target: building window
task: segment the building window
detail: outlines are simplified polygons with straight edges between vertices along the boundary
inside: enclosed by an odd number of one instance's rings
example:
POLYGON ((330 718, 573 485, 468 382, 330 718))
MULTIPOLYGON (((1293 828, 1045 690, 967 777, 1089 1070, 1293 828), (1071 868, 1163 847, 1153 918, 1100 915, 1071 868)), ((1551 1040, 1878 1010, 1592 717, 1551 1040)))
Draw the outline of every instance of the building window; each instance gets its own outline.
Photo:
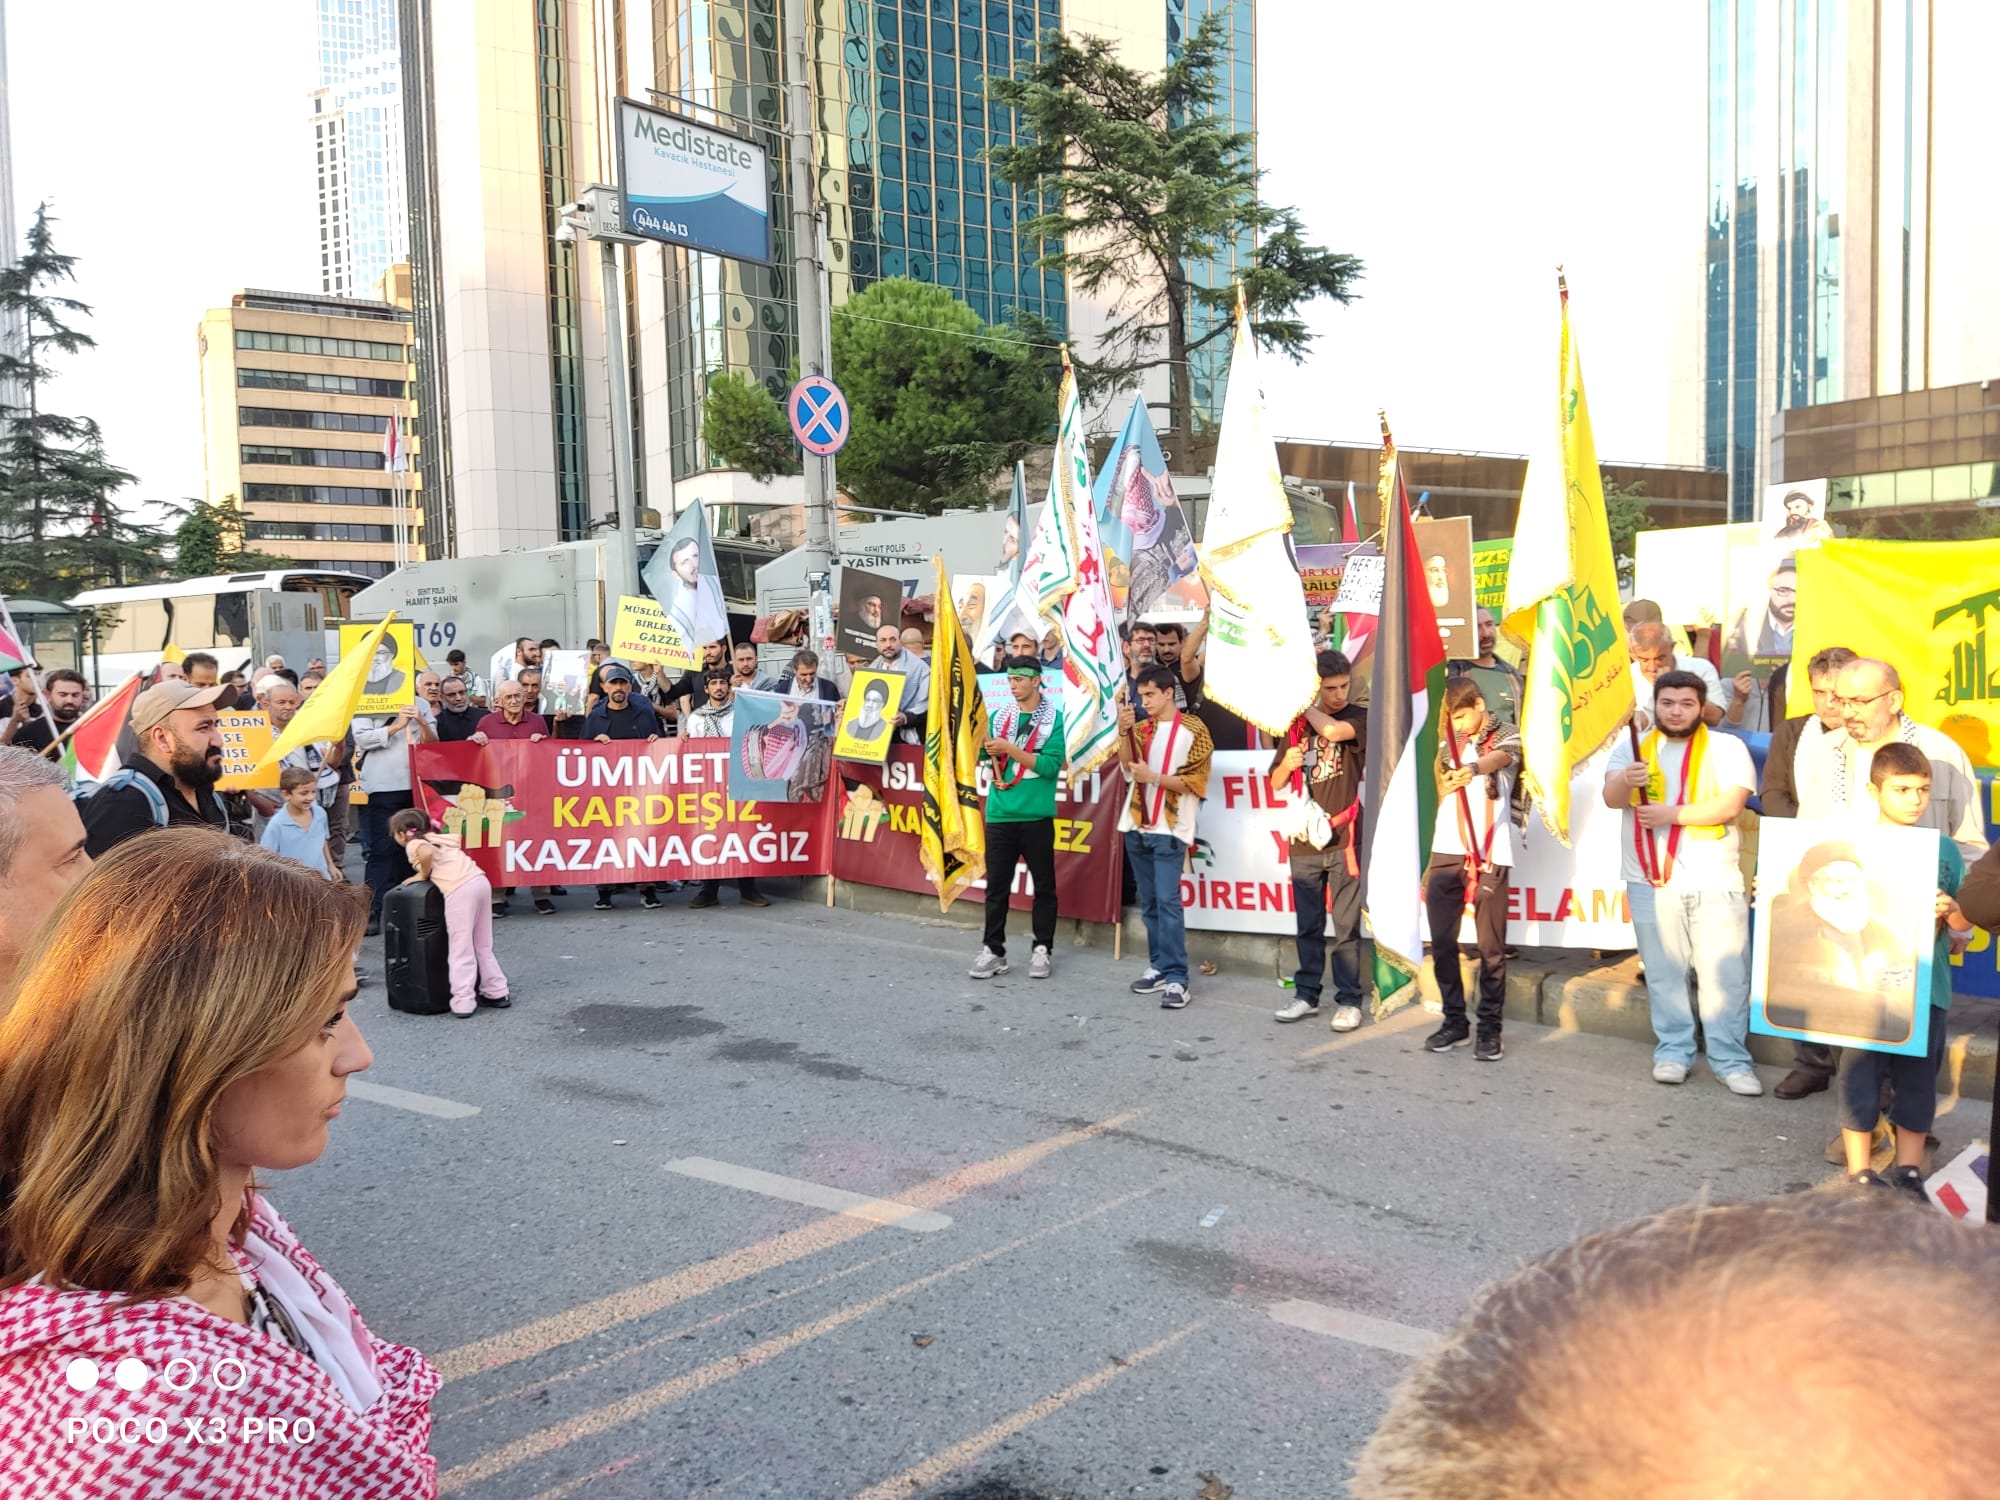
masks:
POLYGON ((351 523, 329 523, 294 521, 253 521, 245 522, 245 540, 304 541, 334 541, 384 543, 393 541, 393 527, 385 524, 351 523))
POLYGON ((239 427, 298 428, 329 431, 362 432, 380 434, 386 432, 389 419, 386 415, 246 407, 239 407, 239 427))
POLYGON ((250 444, 242 444, 241 461, 246 464, 260 464, 382 470, 385 457, 380 451, 284 447, 250 444))
POLYGON ((406 348, 403 344, 364 340, 323 338, 315 336, 269 332, 261 330, 236 329, 235 345, 239 349, 328 357, 404 362, 407 358, 406 348))
POLYGON ((271 504, 324 504, 350 506, 392 506, 396 500, 396 492, 386 488, 347 486, 246 483, 243 487, 243 500, 246 505, 271 504))
POLYGON ((408 382, 312 372, 266 370, 238 367, 237 383, 240 388, 287 390, 404 399, 408 394, 408 382))

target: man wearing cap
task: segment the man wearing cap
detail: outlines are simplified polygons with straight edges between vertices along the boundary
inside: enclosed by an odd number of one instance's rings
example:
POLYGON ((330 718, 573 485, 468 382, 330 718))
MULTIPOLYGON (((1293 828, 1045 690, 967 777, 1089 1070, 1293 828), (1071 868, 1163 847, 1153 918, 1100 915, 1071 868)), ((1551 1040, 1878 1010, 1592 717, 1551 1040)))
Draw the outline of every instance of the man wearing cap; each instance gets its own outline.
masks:
POLYGON ((1042 664, 1036 656, 1015 656, 1007 662, 1008 683, 1015 703, 993 713, 992 735, 983 742, 981 759, 991 767, 991 781, 985 806, 986 880, 984 945, 969 974, 981 980, 1007 973, 1006 932, 1010 898, 1017 864, 1025 859, 1033 885, 1031 978, 1050 977, 1057 918, 1054 821, 1057 780, 1067 754, 1062 709, 1042 691, 1042 664))
POLYGON ((123 769, 100 786, 84 806, 83 817, 91 858, 99 858, 125 839, 161 826, 199 826, 229 833, 229 818, 214 790, 222 772, 222 741, 217 727, 216 706, 228 690, 220 686, 198 688, 184 681, 168 681, 147 689, 135 698, 128 720, 140 750, 123 769))
MULTIPOLYGON (((581 738, 606 744, 614 741, 656 741, 662 737, 662 727, 656 709, 645 697, 635 695, 635 676, 622 662, 606 661, 598 673, 604 696, 583 719, 581 738)), ((594 904, 598 910, 612 910, 611 895, 628 887, 621 885, 599 885, 594 904)), ((654 883, 640 884, 641 906, 656 910, 660 905, 654 883)))

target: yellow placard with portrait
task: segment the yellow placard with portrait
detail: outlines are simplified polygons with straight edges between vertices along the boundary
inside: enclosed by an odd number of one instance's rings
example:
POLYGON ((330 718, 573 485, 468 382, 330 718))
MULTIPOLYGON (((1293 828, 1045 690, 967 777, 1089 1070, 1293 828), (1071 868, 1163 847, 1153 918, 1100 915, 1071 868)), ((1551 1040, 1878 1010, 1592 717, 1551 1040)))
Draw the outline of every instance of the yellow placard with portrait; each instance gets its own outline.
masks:
MULTIPOLYGON (((414 626, 407 622, 391 622, 383 634, 370 663, 365 667, 361 692, 353 711, 356 716, 395 714, 416 702, 416 679, 419 668, 414 638, 414 626)), ((376 627, 371 624, 353 624, 340 626, 340 650, 343 657, 362 646, 376 627)))
POLYGON ((844 703, 833 750, 837 758, 876 764, 884 763, 895 740, 894 722, 904 691, 905 673, 865 670, 856 672, 844 703))

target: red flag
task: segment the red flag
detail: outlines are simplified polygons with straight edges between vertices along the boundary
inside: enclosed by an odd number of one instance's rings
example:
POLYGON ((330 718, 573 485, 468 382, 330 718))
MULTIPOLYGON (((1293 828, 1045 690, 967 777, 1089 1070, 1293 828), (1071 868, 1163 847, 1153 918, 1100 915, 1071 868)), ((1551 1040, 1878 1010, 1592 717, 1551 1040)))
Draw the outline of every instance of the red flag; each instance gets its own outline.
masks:
POLYGON ((20 641, 4 627, 0 627, 0 673, 9 673, 32 664, 32 658, 20 641))

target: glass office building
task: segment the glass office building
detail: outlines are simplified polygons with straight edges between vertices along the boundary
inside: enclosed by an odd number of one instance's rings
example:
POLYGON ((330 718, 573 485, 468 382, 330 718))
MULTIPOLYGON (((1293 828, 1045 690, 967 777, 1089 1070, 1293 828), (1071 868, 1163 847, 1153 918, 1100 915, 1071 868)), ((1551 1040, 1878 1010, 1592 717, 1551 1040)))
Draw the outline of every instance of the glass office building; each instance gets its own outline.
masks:
POLYGON ((312 96, 322 291, 343 296, 371 297, 390 265, 407 258, 408 210, 405 183, 400 43, 397 0, 317 0, 315 33, 319 87, 312 96))
POLYGON ((1774 422, 1781 411, 1911 392, 2000 372, 2000 268, 1990 162, 1980 150, 1989 91, 1976 62, 2000 40, 1999 7, 1892 0, 1861 8, 1842 0, 1707 0, 1707 200, 1700 373, 1703 459, 1729 471, 1732 516, 1751 519, 1765 484, 1788 477, 1772 469, 1774 422))
MULTIPOLYGON (((986 102, 983 78, 1033 58, 1040 33, 1062 25, 1060 0, 805 0, 813 6, 818 189, 827 214, 833 307, 882 278, 905 276, 949 288, 989 323, 1032 312, 1060 332, 1067 326, 1064 278, 1034 266, 1044 248, 1018 232, 1037 206, 994 178, 981 154, 1014 139, 1012 113, 986 102)), ((783 173, 781 21, 776 0, 659 0, 654 9, 655 85, 664 106, 765 139, 774 167, 774 261, 769 267, 670 248, 665 253, 673 470, 677 478, 709 466, 700 437, 700 410, 710 376, 723 372, 748 374, 782 396, 797 352, 789 195, 783 173)))

